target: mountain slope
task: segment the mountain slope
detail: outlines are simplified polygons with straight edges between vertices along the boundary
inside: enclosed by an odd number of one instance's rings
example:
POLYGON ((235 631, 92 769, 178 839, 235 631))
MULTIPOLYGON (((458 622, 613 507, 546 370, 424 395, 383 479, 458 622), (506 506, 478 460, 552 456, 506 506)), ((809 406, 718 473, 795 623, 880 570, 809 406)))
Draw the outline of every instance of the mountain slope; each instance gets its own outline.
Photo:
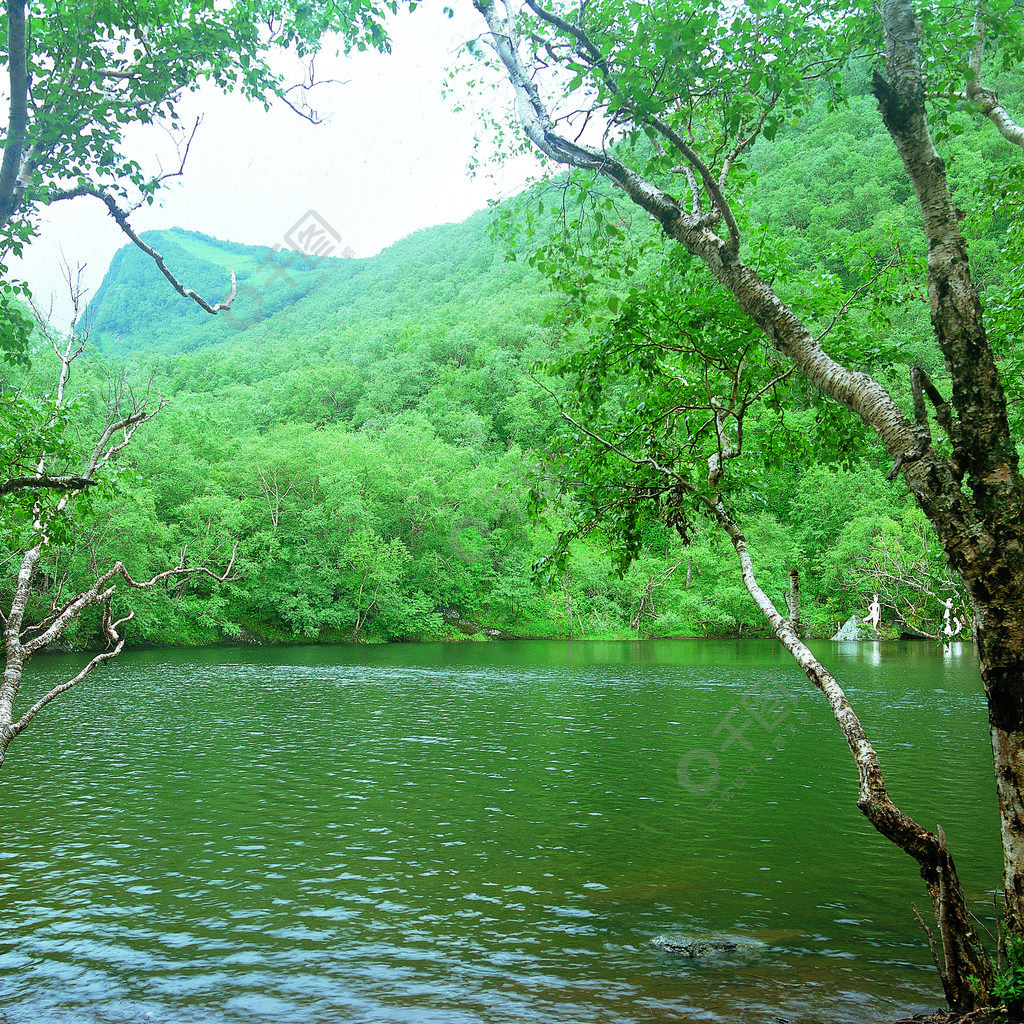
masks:
MULTIPOLYGON (((237 296, 230 313, 214 318, 189 299, 174 292, 151 258, 131 243, 117 252, 87 312, 93 343, 106 354, 120 356, 133 351, 179 353, 226 340, 234 334, 277 313, 307 293, 322 275, 323 267, 300 254, 222 241, 204 235, 176 228, 143 233, 144 240, 161 254, 175 278, 213 304, 229 297, 231 271, 237 276, 237 296)), ((345 263, 326 257, 329 264, 345 263)))

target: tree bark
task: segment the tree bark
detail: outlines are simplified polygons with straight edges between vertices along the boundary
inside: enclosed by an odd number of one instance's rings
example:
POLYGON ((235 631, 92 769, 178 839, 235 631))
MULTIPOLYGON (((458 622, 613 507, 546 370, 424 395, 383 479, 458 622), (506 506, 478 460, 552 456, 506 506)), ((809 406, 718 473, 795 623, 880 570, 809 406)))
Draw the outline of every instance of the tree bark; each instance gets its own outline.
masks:
POLYGON ((800 633, 799 578, 799 572, 797 568, 792 568, 790 575, 790 585, 787 597, 787 606, 789 614, 789 621, 795 635, 799 637, 800 633))
POLYGON ((979 2, 976 10, 974 22, 974 31, 977 38, 969 62, 969 70, 966 86, 966 98, 977 105, 979 112, 988 118, 1007 141, 1014 145, 1024 147, 1024 127, 1013 119, 999 101, 996 92, 982 84, 982 68, 985 46, 985 37, 987 29, 983 4, 979 2))
POLYGON ((5 227, 20 203, 22 189, 19 183, 22 159, 27 136, 29 79, 27 53, 26 20, 26 0, 7 0, 8 35, 9 113, 3 159, 0 168, 0 228, 5 227))
POLYGON ((928 514, 939 533, 952 566, 960 573, 970 594, 976 617, 975 629, 988 705, 1002 835, 1007 926, 1013 933, 1024 933, 1024 543, 1024 485, 1007 417, 1005 399, 994 355, 986 338, 981 303, 970 274, 966 243, 946 180, 944 163, 930 138, 925 111, 925 89, 919 45, 921 27, 911 0, 884 0, 883 15, 886 39, 888 81, 875 74, 874 89, 884 121, 915 189, 928 242, 928 286, 933 328, 953 381, 952 401, 960 428, 953 452, 959 471, 965 473, 975 515, 969 527, 940 508, 928 514))

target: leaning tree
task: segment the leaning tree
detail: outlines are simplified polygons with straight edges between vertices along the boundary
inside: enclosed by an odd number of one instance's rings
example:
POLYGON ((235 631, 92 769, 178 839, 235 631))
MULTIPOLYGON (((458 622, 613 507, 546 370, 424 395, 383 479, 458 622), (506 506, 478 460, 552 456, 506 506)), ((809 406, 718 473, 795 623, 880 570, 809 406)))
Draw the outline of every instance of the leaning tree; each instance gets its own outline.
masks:
MULTIPOLYGON (((932 899, 943 950, 940 972, 949 1004, 967 1010, 989 999, 993 971, 974 930, 942 829, 933 834, 902 812, 888 797, 876 755, 839 683, 799 638, 796 602, 782 615, 760 582, 731 497, 751 479, 751 464, 779 458, 780 437, 799 447, 795 433, 766 428, 764 418, 793 410, 794 396, 846 409, 864 423, 929 520, 970 599, 988 707, 1002 835, 1006 926, 1011 935, 1024 936, 1024 490, 1001 374, 1017 360, 1000 363, 974 279, 962 224, 933 129, 959 108, 988 118, 1010 147, 1024 146, 1024 132, 1001 103, 990 76, 1015 65, 1024 50, 1024 13, 1007 0, 944 7, 888 0, 873 9, 798 2, 679 5, 652 0, 592 0, 545 6, 537 0, 473 0, 487 27, 475 49, 499 65, 514 92, 514 118, 526 139, 551 162, 611 182, 612 193, 650 215, 673 258, 623 305, 613 296, 614 321, 585 353, 570 354, 561 365, 582 389, 565 413, 588 460, 565 455, 577 498, 628 544, 643 509, 654 509, 686 536, 694 509, 709 517, 732 541, 746 588, 778 638, 827 699, 854 755, 859 775, 858 805, 877 830, 915 858, 932 899), (942 354, 949 380, 934 380, 921 365, 909 372, 907 409, 871 370, 866 344, 829 335, 861 295, 888 288, 906 272, 897 253, 880 260, 859 289, 837 290, 831 282, 807 280, 801 290, 782 253, 780 280, 758 269, 772 230, 747 226, 740 202, 756 187, 742 165, 753 145, 767 145, 805 111, 816 90, 827 88, 838 103, 846 76, 865 75, 914 195, 926 241, 930 331, 942 354)), ((605 216, 604 232, 621 233, 622 221, 605 216)), ((585 293, 594 275, 581 273, 575 298, 585 293)), ((549 245, 538 262, 557 265, 549 245)), ((1013 211, 1013 189, 1008 187, 1004 208, 1013 211)))
POLYGON ((5 380, 0 406, 0 548, 16 567, 1 609, 5 663, 0 689, 0 765, 8 746, 46 704, 121 651, 125 639, 111 603, 116 587, 148 589, 168 579, 199 575, 227 576, 181 561, 147 580, 136 580, 121 562, 97 568, 92 585, 69 597, 58 588, 50 606, 38 608, 40 569, 58 542, 74 530, 74 511, 112 476, 118 456, 138 427, 158 411, 159 401, 147 408, 124 383, 112 383, 105 421, 86 447, 74 443, 65 391, 73 361, 81 354, 87 332, 76 316, 70 333, 58 338, 40 317, 41 342, 27 307, 28 287, 9 278, 7 261, 33 242, 45 207, 72 200, 100 201, 127 237, 153 259, 172 287, 213 315, 228 310, 235 296, 233 274, 222 301, 212 303, 186 286, 132 227, 132 212, 152 202, 168 179, 181 176, 198 123, 183 125, 179 113, 181 96, 205 86, 235 92, 265 106, 281 101, 309 120, 317 120, 310 93, 318 83, 314 59, 326 44, 343 50, 388 49, 384 18, 399 9, 395 0, 260 0, 222 3, 157 0, 145 4, 102 0, 6 0, 0 7, 0 57, 6 69, 6 116, 0 130, 0 357, 20 364, 52 350, 58 361, 56 388, 41 396, 5 380), (25 666, 33 655, 55 641, 85 609, 98 605, 108 646, 76 674, 23 709, 18 703, 25 666), (161 126, 177 139, 179 158, 170 169, 153 171, 139 126, 161 126), (275 68, 275 59, 284 51, 303 59, 305 75, 300 83, 288 82, 275 68))
POLYGON ((24 437, 17 444, 18 452, 7 460, 17 464, 24 475, 8 479, 8 494, 15 505, 0 509, 0 541, 15 569, 11 588, 1 587, 0 614, 3 669, 0 678, 0 769, 4 763, 8 748, 46 706, 121 653, 125 643, 124 628, 134 614, 114 611, 118 588, 148 591, 166 582, 208 577, 219 583, 233 578, 234 551, 219 574, 204 564, 187 565, 187 546, 181 550, 178 563, 137 581, 122 561, 94 566, 90 585, 67 592, 67 573, 50 588, 41 585, 57 550, 72 541, 75 530, 74 513, 90 502, 94 493, 116 488, 117 460, 140 427, 158 413, 162 403, 149 407, 125 380, 112 382, 94 436, 82 444, 70 413, 73 404, 68 387, 73 363, 83 354, 88 335, 79 326, 77 312, 68 334, 58 335, 41 316, 38 327, 56 359, 56 377, 52 390, 35 397, 24 387, 6 400, 7 409, 20 406, 23 418, 36 417, 35 448, 28 448, 24 437), (24 706, 22 687, 27 666, 36 654, 51 647, 91 608, 98 608, 105 647, 91 654, 79 668, 24 706))

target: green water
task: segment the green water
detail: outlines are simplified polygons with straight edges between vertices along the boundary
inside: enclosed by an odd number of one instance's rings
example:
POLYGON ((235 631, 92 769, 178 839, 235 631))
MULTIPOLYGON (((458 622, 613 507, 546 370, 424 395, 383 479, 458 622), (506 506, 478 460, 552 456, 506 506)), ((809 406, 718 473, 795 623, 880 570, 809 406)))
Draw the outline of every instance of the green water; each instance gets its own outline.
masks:
MULTIPOLYGON (((637 643, 517 643, 139 652, 127 655, 47 711, 13 747, 0 784, 2 802, 0 986, 7 1024, 126 1022, 377 1022, 423 1024, 718 1021, 877 1022, 940 1005, 940 991, 911 903, 928 913, 928 900, 911 862, 872 832, 855 807, 857 774, 822 701, 771 642, 676 641, 637 643), (742 938, 741 952, 703 963, 664 953, 651 940, 663 934, 742 938)), ((925 644, 821 644, 878 747, 892 796, 929 828, 941 821, 978 914, 990 917, 999 855, 984 707, 972 647, 956 645, 946 653, 925 644)), ((39 663, 32 687, 41 687, 75 659, 54 657, 39 663)))

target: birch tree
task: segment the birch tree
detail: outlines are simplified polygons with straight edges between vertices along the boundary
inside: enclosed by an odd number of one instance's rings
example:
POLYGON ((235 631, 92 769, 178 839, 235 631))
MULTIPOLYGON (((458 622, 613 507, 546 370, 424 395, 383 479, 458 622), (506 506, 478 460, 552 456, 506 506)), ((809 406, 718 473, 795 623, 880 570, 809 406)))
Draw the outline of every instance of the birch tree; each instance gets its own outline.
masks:
POLYGON ((54 586, 48 607, 40 607, 40 575, 57 544, 68 542, 74 529, 69 520, 77 505, 113 474, 117 460, 139 428, 158 413, 161 403, 149 409, 133 389, 121 383, 110 387, 104 422, 92 444, 82 453, 73 439, 66 436, 69 380, 73 362, 82 354, 87 336, 74 330, 62 340, 42 322, 41 328, 59 366, 46 429, 37 435, 51 449, 40 451, 32 473, 16 480, 11 490, 21 499, 32 498, 31 517, 26 524, 5 515, 4 541, 21 535, 27 543, 10 555, 17 572, 0 610, 4 664, 0 684, 0 769, 10 744, 50 702, 86 679, 97 668, 120 654, 125 644, 124 628, 134 613, 116 614, 113 603, 118 587, 147 591, 165 582, 204 576, 221 583, 231 578, 234 553, 220 574, 203 565, 187 565, 187 547, 181 551, 178 563, 143 579, 135 579, 122 561, 95 569, 92 584, 75 593, 66 594, 62 585, 54 586), (25 708, 18 703, 25 671, 33 656, 52 645, 89 608, 98 608, 105 648, 87 658, 78 671, 46 691, 25 708))
MULTIPOLYGON (((1000 0, 971 9, 918 7, 913 0, 884 0, 874 11, 800 3, 687 6, 630 0, 546 6, 536 0, 473 0, 486 28, 481 38, 509 80, 516 120, 525 138, 552 163, 609 180, 616 195, 653 219, 669 252, 663 277, 622 306, 609 299, 616 321, 587 354, 562 364, 582 388, 581 399, 566 415, 591 465, 568 459, 576 485, 609 532, 623 538, 627 556, 641 516, 652 509, 686 536, 694 512, 708 516, 732 541, 745 587, 777 637, 828 702, 854 757, 859 778, 858 806, 879 832, 914 857, 932 900, 940 939, 936 959, 949 1005, 964 1011, 987 1002, 992 969, 973 926, 941 826, 933 833, 899 810, 887 794, 878 758, 838 681, 802 642, 792 616, 779 612, 768 592, 782 593, 782 581, 761 582, 730 496, 752 483, 751 452, 765 465, 801 448, 800 432, 752 430, 758 405, 784 416, 795 394, 846 409, 862 422, 935 529, 948 562, 969 595, 989 714, 1004 857, 1004 911, 1010 935, 1024 935, 1024 488, 997 358, 972 273, 965 235, 935 138, 956 108, 988 118, 1010 148, 1023 145, 1020 126, 1000 102, 989 75, 1019 59, 1024 35, 1020 7, 1000 0), (812 281, 787 304, 772 278, 758 273, 758 246, 771 243, 770 231, 747 237, 738 201, 749 187, 741 162, 756 141, 771 142, 782 126, 802 115, 816 87, 841 91, 841 71, 850 62, 870 79, 878 109, 914 193, 927 246, 926 272, 931 331, 950 378, 941 389, 919 366, 910 373, 911 406, 906 412, 853 345, 839 346, 830 332, 858 297, 812 281)), ((892 287, 895 257, 866 278, 866 291, 892 287)), ((605 216, 605 233, 623 230, 605 216)))

